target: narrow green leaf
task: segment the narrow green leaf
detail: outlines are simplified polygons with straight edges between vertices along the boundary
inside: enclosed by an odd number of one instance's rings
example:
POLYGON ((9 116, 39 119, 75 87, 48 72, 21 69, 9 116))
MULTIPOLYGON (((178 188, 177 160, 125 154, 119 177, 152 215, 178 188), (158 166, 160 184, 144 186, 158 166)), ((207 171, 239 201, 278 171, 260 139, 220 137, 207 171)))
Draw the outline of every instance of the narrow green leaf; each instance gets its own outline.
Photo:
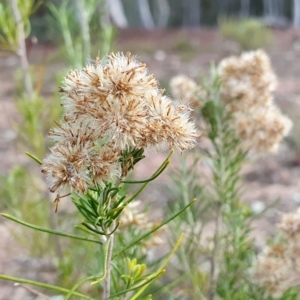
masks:
MULTIPOLYGON (((125 207, 127 205, 137 197, 145 188, 148 184, 149 182, 147 181, 136 191, 134 195, 133 195, 124 203, 125 207)), ((169 160, 172 155, 173 155, 173 151, 171 151, 165 160, 152 176, 152 177, 157 175, 156 174, 160 172, 162 168, 166 168, 164 167, 169 164, 170 161, 169 160)))
POLYGON ((164 222, 154 228, 136 240, 120 251, 116 253, 113 257, 114 258, 118 256, 133 246, 138 243, 142 240, 150 235, 165 225, 170 222, 182 213, 196 201, 196 199, 194 199, 189 203, 185 206, 185 207, 175 214, 168 219, 164 222))
MULTIPOLYGON (((147 280, 142 283, 142 284, 135 286, 132 287, 123 291, 117 293, 111 296, 110 295, 110 299, 127 293, 143 287, 146 285, 148 286, 152 281, 161 276, 165 273, 165 271, 164 269, 156 272, 155 273, 148 276, 147 280)), ((137 298, 130 298, 130 300, 135 299, 137 298)))
POLYGON ((91 231, 97 234, 104 235, 105 235, 105 233, 97 230, 93 228, 88 224, 84 222, 81 223, 81 224, 91 231))
POLYGON ((2 213, 0 213, 0 215, 17 223, 21 224, 25 226, 39 231, 46 232, 48 233, 57 235, 71 238, 84 241, 91 242, 99 244, 103 244, 101 241, 85 237, 77 235, 67 233, 54 230, 37 226, 23 221, 8 214, 2 213))
MULTIPOLYGON (((52 290, 63 293, 69 293, 70 291, 70 290, 56 286, 40 282, 30 280, 26 279, 9 276, 1 274, 0 275, 0 279, 11 281, 18 283, 31 284, 29 285, 37 286, 52 290)), ((81 297, 81 299, 94 300, 96 299, 92 298, 77 292, 73 292, 73 294, 74 296, 81 297)))
MULTIPOLYGON (((164 261, 157 272, 157 274, 162 274, 160 273, 164 271, 164 269, 169 262, 171 258, 177 250, 181 243, 184 237, 184 234, 181 234, 178 239, 176 243, 171 252, 164 261)), ((147 289, 150 284, 150 282, 143 284, 143 286, 131 299, 131 300, 135 300, 147 289)))
POLYGON ((36 162, 40 165, 42 165, 42 161, 32 154, 28 152, 25 152, 25 154, 36 162))
POLYGON ((121 211, 126 207, 124 206, 120 206, 116 208, 114 208, 110 210, 109 211, 107 215, 107 217, 109 217, 115 213, 116 213, 121 210, 121 211))
POLYGON ((90 276, 83 279, 76 283, 68 293, 64 299, 65 300, 69 300, 72 295, 76 295, 76 294, 75 290, 81 285, 85 282, 91 280, 95 279, 97 277, 93 275, 94 276, 90 276))
POLYGON ((154 180, 155 179, 166 169, 169 163, 169 161, 167 161, 164 165, 159 171, 158 173, 153 176, 148 179, 144 180, 136 181, 122 181, 122 183, 130 184, 134 184, 147 183, 154 180))

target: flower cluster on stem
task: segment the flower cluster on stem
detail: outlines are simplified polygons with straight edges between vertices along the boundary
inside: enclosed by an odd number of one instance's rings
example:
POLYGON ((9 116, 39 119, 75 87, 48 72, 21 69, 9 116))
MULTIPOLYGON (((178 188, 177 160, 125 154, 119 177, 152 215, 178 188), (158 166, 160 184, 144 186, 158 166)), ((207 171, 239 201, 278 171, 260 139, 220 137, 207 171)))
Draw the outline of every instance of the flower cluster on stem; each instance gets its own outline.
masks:
POLYGON ((300 285, 300 262, 299 258, 300 250, 300 209, 299 211, 284 214, 277 226, 282 239, 271 245, 266 247, 258 257, 256 262, 252 269, 252 276, 255 281, 266 289, 268 293, 275 297, 281 297, 289 288, 300 285))
POLYGON ((190 108, 167 97, 159 87, 154 75, 149 74, 147 67, 129 54, 112 53, 101 60, 97 60, 81 70, 71 70, 64 80, 64 84, 60 89, 64 111, 64 121, 58 124, 50 133, 54 145, 50 148, 51 153, 43 161, 42 170, 50 187, 50 191, 60 194, 67 193, 71 190, 80 193, 85 193, 88 188, 98 185, 104 187, 106 182, 114 182, 127 174, 122 163, 122 155, 134 149, 170 149, 177 148, 181 151, 191 148, 195 145, 198 136, 194 123, 190 121, 190 108))
POLYGON ((232 125, 235 129, 247 148, 254 149, 259 152, 276 152, 281 141, 289 132, 292 126, 292 122, 288 117, 284 116, 275 104, 273 100, 273 96, 277 83, 276 76, 272 68, 268 55, 262 50, 244 52, 239 58, 234 56, 223 59, 218 66, 218 72, 221 82, 221 96, 226 108, 232 113, 233 118, 232 125))

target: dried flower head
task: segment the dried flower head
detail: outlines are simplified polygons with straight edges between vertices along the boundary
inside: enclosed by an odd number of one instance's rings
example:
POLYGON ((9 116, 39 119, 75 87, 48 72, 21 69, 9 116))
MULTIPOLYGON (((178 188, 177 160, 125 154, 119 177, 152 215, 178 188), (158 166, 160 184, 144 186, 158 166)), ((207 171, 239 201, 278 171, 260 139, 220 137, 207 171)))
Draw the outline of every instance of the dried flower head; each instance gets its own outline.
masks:
POLYGON ((242 111, 234 113, 233 117, 232 126, 236 129, 237 133, 247 147, 251 149, 254 149, 260 152, 276 152, 280 143, 290 130, 292 126, 291 120, 287 117, 281 114, 280 110, 274 105, 269 105, 271 106, 258 107, 247 112, 242 111))
POLYGON ((195 81, 188 77, 184 75, 180 75, 173 77, 170 82, 171 93, 176 100, 191 106, 195 108, 196 107, 201 107, 201 99, 206 97, 205 96, 205 92, 204 91, 195 81))
POLYGON ((283 115, 273 102, 273 95, 276 85, 276 77, 272 69, 269 57, 262 49, 257 51, 247 52, 238 57, 229 57, 221 61, 218 67, 218 71, 221 82, 221 98, 226 107, 232 114, 232 125, 236 130, 239 136, 248 149, 254 149, 260 152, 276 152, 281 141, 288 133, 292 127, 292 123, 290 119, 283 115))
POLYGON ((66 145, 59 144, 51 148, 51 153, 48 157, 44 159, 41 172, 47 175, 46 179, 49 185, 51 192, 56 192, 60 194, 69 192, 73 190, 79 193, 85 193, 88 187, 93 187, 97 182, 100 186, 104 186, 106 182, 113 182, 121 176, 121 165, 119 161, 119 153, 107 145, 104 146, 98 149, 96 145, 86 144, 88 145, 78 144, 73 145, 70 143, 66 145))
POLYGON ((129 226, 136 225, 137 225, 143 229, 147 226, 148 222, 149 222, 147 214, 145 212, 141 212, 140 205, 141 207, 141 201, 137 200, 129 203, 124 209, 119 219, 120 224, 119 228, 121 229, 129 226))
POLYGON ((222 85, 221 90, 222 100, 226 103, 228 108, 232 111, 238 111, 251 109, 254 106, 264 106, 272 102, 272 98, 271 96, 275 89, 277 82, 275 74, 271 66, 270 60, 267 54, 262 50, 256 50, 258 51, 245 52, 239 57, 234 56, 223 59, 218 66, 218 72, 222 85))
MULTIPOLYGON (((180 150, 184 150, 190 148, 195 144, 195 140, 198 136, 194 129, 189 133, 188 132, 193 126, 189 120, 189 113, 180 111, 175 109, 176 103, 163 96, 161 91, 158 88, 158 83, 153 75, 149 75, 146 65, 139 62, 133 57, 129 53, 125 56, 121 53, 109 55, 103 60, 87 67, 80 71, 71 71, 65 80, 64 85, 60 90, 64 94, 62 103, 65 109, 65 120, 68 122, 73 122, 84 119, 91 119, 96 126, 100 136, 108 136, 111 142, 119 149, 124 150, 131 147, 144 148, 150 146, 152 149, 154 140, 163 140, 162 132, 166 130, 173 130, 170 134, 185 138, 182 134, 183 130, 191 142, 186 143, 185 141, 165 142, 171 147, 179 145, 180 150), (165 101, 165 106, 176 113, 172 115, 174 126, 166 128, 165 121, 156 122, 155 128, 153 128, 153 120, 162 120, 165 116, 160 114, 156 107, 165 101), (182 124, 178 128, 178 119, 182 120, 182 124), (176 132, 179 128, 180 132, 176 132), (148 126, 150 122, 152 125, 148 126)), ((158 148, 162 148, 159 141, 158 148)), ((164 109, 163 113, 168 114, 164 109)))
POLYGON ((116 54, 112 53, 100 61, 87 65, 83 70, 71 70, 64 81, 64 86, 59 89, 62 94, 62 104, 65 111, 63 123, 57 124, 58 128, 50 130, 50 136, 55 145, 51 149, 51 153, 43 162, 42 170, 45 174, 50 187, 50 191, 60 193, 67 188, 83 193, 89 188, 97 184, 104 186, 106 182, 112 182, 118 180, 125 173, 120 163, 123 152, 132 149, 150 148, 169 149, 176 147, 182 151, 194 147, 198 136, 193 122, 189 121, 191 109, 163 96, 154 75, 149 74, 146 65, 139 62, 127 52, 126 56, 121 53, 116 54))
MULTIPOLYGON (((134 226, 135 230, 141 230, 141 232, 145 231, 146 232, 156 227, 157 226, 156 222, 152 222, 149 220, 149 216, 147 212, 142 210, 142 202, 138 200, 130 203, 125 208, 119 218, 120 225, 119 227, 124 235, 124 229, 129 227, 134 226)), ((163 241, 160 237, 162 230, 157 230, 150 235, 147 239, 142 241, 141 246, 142 244, 142 251, 146 254, 150 248, 163 244, 163 241)))
POLYGON ((300 282, 300 258, 299 260, 300 252, 300 210, 296 211, 297 212, 284 214, 277 226, 283 234, 280 242, 272 246, 267 246, 260 255, 259 255, 255 264, 251 271, 253 279, 260 285, 265 287, 270 294, 275 297, 281 297, 286 291, 286 290, 294 286, 299 286, 300 282))
POLYGON ((279 249, 267 248, 262 254, 258 256, 256 263, 251 272, 253 279, 261 286, 265 287, 268 292, 274 297, 278 297, 282 296, 287 289, 291 286, 290 278, 291 274, 291 266, 292 262, 289 258, 285 256, 285 248, 279 245, 276 245, 275 248, 280 248, 280 252, 279 249))
POLYGON ((195 141, 199 136, 195 127, 194 123, 190 122, 190 109, 182 104, 180 105, 164 95, 159 98, 153 98, 152 101, 151 106, 149 106, 149 112, 152 117, 149 120, 147 125, 148 135, 146 138, 148 145, 153 148, 167 149, 171 149, 175 147, 179 148, 182 151, 192 148, 195 143, 195 141))
POLYGON ((283 215, 280 222, 279 222, 277 226, 280 230, 282 232, 283 232, 287 239, 300 239, 300 210, 299 208, 296 212, 283 214, 283 215))
POLYGON ((69 192, 70 188, 78 192, 84 193, 90 184, 90 178, 88 175, 88 170, 86 162, 86 156, 89 151, 89 148, 82 145, 73 145, 69 144, 67 145, 62 145, 56 146, 51 148, 51 154, 46 157, 43 162, 42 169, 42 173, 47 175, 46 179, 48 182, 50 191, 53 192, 64 193, 69 192))
POLYGON ((84 145, 93 143, 95 140, 103 138, 96 129, 95 122, 82 120, 81 121, 77 121, 71 124, 69 123, 56 123, 57 127, 50 130, 49 135, 50 139, 54 144, 69 145, 75 146, 76 145, 84 145))

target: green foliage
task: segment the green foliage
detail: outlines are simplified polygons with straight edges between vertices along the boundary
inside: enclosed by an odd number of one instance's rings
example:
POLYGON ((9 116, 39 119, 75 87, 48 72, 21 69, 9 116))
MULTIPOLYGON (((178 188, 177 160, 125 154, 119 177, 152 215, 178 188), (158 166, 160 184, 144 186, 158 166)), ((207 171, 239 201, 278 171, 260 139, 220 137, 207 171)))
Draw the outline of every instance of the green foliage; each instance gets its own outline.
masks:
MULTIPOLYGON (((1 179, 0 191, 1 201, 1 209, 29 222, 34 222, 37 224, 49 227, 50 225, 49 212, 49 203, 45 202, 45 196, 41 193, 36 193, 37 189, 41 191, 41 182, 38 181, 22 166, 15 165, 6 177, 4 175, 1 179)), ((39 237, 35 234, 38 232, 23 232, 21 235, 19 231, 14 229, 13 234, 16 240, 29 250, 30 253, 33 257, 38 256, 46 256, 53 253, 51 249, 48 245, 50 241, 48 236, 39 237)))
POLYGON ((114 197, 118 195, 119 189, 110 185, 109 185, 102 189, 98 186, 97 189, 88 191, 88 193, 84 195, 75 195, 72 199, 77 208, 84 217, 86 219, 80 224, 90 231, 97 234, 104 235, 110 235, 114 233, 118 228, 118 224, 114 224, 113 228, 110 230, 111 227, 118 216, 126 206, 122 205, 125 199, 125 196, 117 197, 115 200, 114 197))
POLYGON ((202 230, 204 229, 206 221, 209 220, 210 211, 208 210, 209 204, 204 201, 202 196, 203 192, 203 188, 199 184, 199 175, 198 170, 200 157, 194 152, 192 165, 187 158, 182 158, 180 168, 173 170, 171 176, 173 183, 170 191, 173 196, 170 205, 170 212, 176 209, 183 205, 193 198, 199 199, 194 205, 192 210, 187 210, 176 219, 171 225, 169 236, 171 242, 173 243, 176 233, 182 231, 184 232, 184 239, 182 244, 176 253, 179 262, 173 267, 177 278, 179 278, 177 284, 181 289, 182 299, 202 299, 203 295, 208 287, 207 274, 200 269, 198 264, 200 264, 199 257, 207 252, 205 249, 200 249, 198 245, 202 230))
MULTIPOLYGON (((12 9, 9 4, 10 4, 8 0, 2 2, 4 3, 0 3, 0 48, 8 51, 17 52, 18 48, 18 31, 16 21, 14 17, 12 9)), ((41 3, 40 1, 30 0, 24 1, 20 0, 16 0, 18 6, 20 11, 22 21, 21 25, 24 31, 25 37, 29 36, 31 29, 29 18, 34 13, 41 3)))
POLYGON ((196 54, 196 50, 192 43, 191 45, 191 43, 190 40, 189 40, 184 37, 180 37, 182 38, 178 38, 175 42, 174 40, 173 50, 181 55, 181 60, 185 62, 189 62, 195 55, 196 54))
MULTIPOLYGON (((189 203, 166 221, 146 233, 140 232, 131 237, 131 241, 127 240, 124 248, 122 243, 124 240, 124 236, 129 237, 132 230, 136 230, 136 224, 132 224, 130 231, 126 233, 129 227, 118 232, 118 223, 117 219, 124 207, 130 203, 143 189, 138 189, 134 197, 129 197, 123 194, 122 189, 109 184, 104 188, 97 187, 96 189, 91 190, 84 196, 73 194, 73 201, 84 218, 80 225, 75 227, 85 232, 86 238, 65 232, 65 233, 33 225, 6 214, 2 214, 2 216, 36 230, 34 233, 39 231, 46 232, 61 236, 70 237, 74 243, 64 243, 59 245, 60 249, 67 249, 60 255, 62 256, 58 263, 59 276, 58 281, 71 289, 66 291, 68 294, 66 298, 67 300, 83 282, 93 280, 92 285, 97 284, 102 282, 108 275, 111 264, 110 260, 113 259, 112 299, 120 296, 130 294, 132 299, 151 299, 151 295, 147 294, 146 290, 153 281, 165 273, 164 269, 181 242, 181 236, 167 258, 157 267, 157 263, 152 263, 151 269, 155 268, 157 269, 146 273, 145 255, 140 255, 142 253, 140 241, 151 237, 152 233, 171 221, 185 211, 193 202, 189 203), (83 263, 87 258, 92 266, 99 266, 104 270, 102 275, 93 275, 88 277, 74 285, 74 281, 78 280, 83 271, 89 272, 90 271, 76 268, 77 272, 74 274, 74 261, 80 261, 83 263), (105 248, 99 248, 98 255, 91 257, 91 251, 95 253, 95 247, 84 248, 76 245, 77 240, 83 240, 95 243, 96 240, 88 238, 89 235, 96 236, 100 235, 99 242, 106 240, 105 248), (133 253, 138 254, 139 259, 142 263, 137 264, 137 258, 132 259, 125 255, 130 248, 137 248, 133 253), (115 255, 112 252, 113 238, 114 234, 116 242, 115 255), (75 247, 82 251, 74 251, 75 247), (125 257, 126 262, 124 265, 124 257, 125 257)), ((168 158, 162 165, 146 183, 152 180, 168 162, 168 158)), ((17 169, 15 173, 18 179, 23 173, 17 169)), ((30 282, 30 284, 47 287, 48 286, 35 282, 30 282)), ((99 271, 90 269, 91 274, 97 274, 99 271)), ((8 279, 7 276, 1 275, 0 278, 8 279)), ((36 218, 36 214, 31 214, 32 218, 36 218)), ((43 244, 48 247, 49 241, 43 244)), ((57 287, 57 290, 64 290, 57 287)), ((43 212, 48 212, 44 208, 43 212)), ((52 285, 51 289, 56 289, 52 285)), ((95 291, 95 295, 99 292, 95 291)), ((46 252, 42 254, 45 256, 46 252)))
POLYGON ((13 209, 17 207, 18 207, 20 196, 25 194, 26 188, 25 180, 27 172, 23 166, 15 165, 10 171, 8 175, 4 176, 2 176, 0 183, 0 191, 1 205, 1 209, 6 209, 10 208, 13 209), (15 188, 15 187, 19 187, 20 188, 15 188))
POLYGON ((17 32, 15 24, 15 21, 11 12, 11 8, 8 5, 4 6, 4 4, 0 3, 0 45, 1 49, 16 52, 18 48, 18 43, 17 32))
POLYGON ((223 106, 220 96, 220 82, 213 65, 209 78, 203 77, 200 84, 206 91, 206 101, 201 104, 201 117, 204 124, 205 136, 211 144, 205 149, 200 149, 200 154, 193 150, 187 158, 181 160, 181 166, 170 174, 173 182, 171 191, 173 196, 170 208, 186 202, 188 198, 195 197, 199 198, 192 210, 187 211, 174 221, 170 235, 172 242, 172 232, 185 231, 185 239, 176 254, 177 258, 176 265, 172 266, 176 272, 178 280, 177 285, 182 299, 232 299, 236 300, 245 299, 269 299, 264 290, 259 288, 254 284, 249 276, 249 271, 256 256, 254 242, 251 237, 252 223, 254 216, 252 210, 241 199, 241 177, 240 172, 248 153, 241 147, 241 143, 234 130, 230 125, 231 115, 223 106), (199 160, 205 161, 210 170, 209 175, 204 176, 200 170, 199 160), (207 238, 207 231, 212 233, 207 238))
POLYGON ((89 58, 98 55, 103 55, 111 51, 116 37, 116 31, 114 27, 109 25, 100 25, 100 17, 101 11, 99 10, 100 4, 104 5, 103 3, 96 0, 91 1, 75 0, 77 1, 64 0, 60 2, 59 6, 49 3, 48 8, 51 14, 47 17, 49 25, 52 30, 51 34, 53 41, 58 44, 65 58, 72 67, 79 68, 83 67, 89 58), (96 41, 96 43, 91 41, 96 41))
POLYGON ((270 45, 273 39, 271 30, 264 25, 259 20, 250 18, 242 19, 228 18, 230 19, 220 19, 219 24, 221 33, 224 37, 232 40, 236 42, 240 47, 241 51, 250 50, 254 50, 260 48, 264 48, 270 45))
POLYGON ((16 100, 16 105, 19 112, 22 118, 23 118, 22 123, 16 124, 17 132, 19 136, 19 142, 21 142, 23 148, 25 145, 27 151, 31 152, 39 158, 43 157, 47 150, 48 143, 44 137, 48 133, 51 126, 52 126, 53 118, 59 118, 61 114, 61 107, 56 103, 57 99, 46 99, 38 95, 34 95, 34 97, 29 105, 27 97, 24 95, 20 95, 16 100))

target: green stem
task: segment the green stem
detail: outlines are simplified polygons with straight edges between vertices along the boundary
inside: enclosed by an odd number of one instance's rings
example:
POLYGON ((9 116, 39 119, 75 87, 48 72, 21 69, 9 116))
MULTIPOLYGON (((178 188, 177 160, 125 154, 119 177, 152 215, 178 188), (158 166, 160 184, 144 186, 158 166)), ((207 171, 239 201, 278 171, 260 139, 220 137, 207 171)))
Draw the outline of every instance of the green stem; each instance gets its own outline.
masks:
POLYGON ((82 63, 83 65, 87 62, 85 61, 90 55, 90 48, 91 44, 90 37, 89 23, 87 10, 84 6, 84 1, 80 0, 76 0, 75 3, 77 10, 79 22, 80 23, 81 35, 83 43, 82 50, 83 48, 83 59, 82 63))
MULTIPOLYGON (((220 255, 220 250, 222 239, 221 235, 223 218, 223 208, 224 204, 233 199, 228 199, 227 184, 227 174, 226 170, 230 159, 230 154, 225 149, 226 139, 228 138, 225 131, 226 125, 226 114, 224 117, 224 111, 218 109, 216 115, 216 119, 218 131, 218 142, 214 138, 212 141, 213 146, 216 152, 214 158, 214 168, 215 176, 213 177, 215 190, 217 191, 217 197, 215 213, 216 213, 215 220, 215 231, 213 241, 213 247, 211 261, 210 275, 210 279, 208 295, 208 300, 213 300, 215 296, 219 278, 219 267, 222 263, 220 255)), ((219 102, 217 107, 219 108, 219 102)))
POLYGON ((27 57, 25 40, 24 25, 21 14, 19 9, 18 2, 17 0, 10 0, 9 3, 10 3, 16 25, 16 31, 18 39, 18 50, 17 54, 19 55, 21 62, 21 66, 23 74, 24 80, 24 86, 29 99, 31 102, 33 99, 33 86, 30 74, 29 65, 29 63, 27 57))
MULTIPOLYGON (((198 270, 198 266, 196 266, 196 271, 195 268, 195 264, 191 263, 192 262, 188 260, 188 257, 186 251, 186 247, 182 247, 178 250, 177 254, 183 262, 183 273, 186 281, 187 277, 188 277, 193 286, 193 294, 194 292, 193 299, 196 300, 206 300, 201 290, 201 286, 199 285, 198 270)), ((193 233, 193 237, 195 235, 194 231, 193 233)))
POLYGON ((40 165, 42 165, 42 161, 32 154, 28 152, 25 152, 26 155, 35 161, 40 165))
POLYGON ((68 300, 71 296, 76 294, 75 290, 82 284, 87 281, 90 280, 94 279, 95 278, 94 274, 93 276, 90 276, 85 278, 81 280, 72 287, 72 288, 68 293, 64 299, 64 300, 68 300))
POLYGON ((114 258, 118 256, 133 246, 138 243, 142 240, 150 235, 154 232, 156 231, 165 225, 170 222, 174 219, 179 215, 182 213, 196 201, 196 199, 194 199, 189 203, 184 207, 184 208, 161 224, 148 232, 142 236, 138 239, 133 242, 123 249, 114 255, 114 258))
POLYGON ((169 163, 170 162, 166 162, 163 166, 162 168, 161 166, 159 172, 148 179, 144 180, 136 181, 122 181, 122 183, 133 184, 147 183, 154 180, 155 179, 165 170, 169 163))
MULTIPOLYGON (((178 239, 176 243, 171 252, 160 267, 156 274, 160 274, 159 273, 164 271, 164 269, 169 262, 171 258, 177 250, 179 247, 184 237, 184 234, 181 234, 178 239)), ((146 284, 130 299, 130 300, 134 300, 138 299, 143 292, 147 289, 150 283, 150 282, 146 284)))
MULTIPOLYGON (((186 206, 187 203, 189 203, 189 189, 188 191, 189 186, 187 178, 188 176, 186 166, 186 159, 185 157, 182 161, 182 169, 184 170, 183 179, 182 177, 183 183, 183 202, 186 206)), ((190 210, 188 211, 187 212, 187 216, 189 224, 189 225, 194 227, 195 225, 195 220, 193 214, 194 213, 190 210)))
POLYGON ((91 242, 99 244, 102 244, 102 242, 98 240, 92 239, 85 237, 72 234, 66 233, 37 226, 23 221, 8 214, 2 213, 0 213, 0 215, 6 218, 23 225, 30 228, 40 231, 45 232, 52 234, 58 235, 75 239, 84 241, 91 242))
MULTIPOLYGON (((1 274, 0 275, 0 279, 11 281, 19 283, 29 284, 31 285, 40 287, 52 290, 59 292, 65 293, 69 293, 70 291, 70 290, 56 286, 44 283, 34 281, 26 279, 9 276, 1 274)), ((96 300, 94 299, 77 292, 74 292, 73 295, 77 296, 83 298, 81 299, 96 300)))
POLYGON ((106 263, 105 267, 106 271, 106 275, 104 281, 103 300, 107 300, 110 298, 111 278, 111 266, 112 256, 114 241, 114 236, 113 234, 109 236, 108 244, 109 242, 108 249, 106 259, 106 263))
POLYGON ((91 285, 97 284, 104 280, 106 278, 107 274, 107 266, 109 251, 110 241, 108 241, 105 246, 105 250, 104 265, 104 271, 103 275, 99 278, 97 279, 98 275, 93 275, 85 278, 76 283, 68 293, 64 299, 65 300, 69 300, 70 297, 76 293, 75 290, 82 284, 87 281, 92 280, 98 279, 97 280, 92 282, 91 285))
MULTIPOLYGON (((165 270, 161 270, 149 276, 146 281, 145 281, 141 284, 137 285, 139 286, 134 286, 121 292, 119 292, 111 296, 112 299, 116 297, 127 293, 135 290, 141 288, 146 285, 149 285, 152 281, 161 276, 165 273, 165 270)), ((130 300, 134 299, 132 298, 130 298, 130 300)))
MULTIPOLYGON (((165 160, 152 176, 149 178, 151 178, 157 175, 157 174, 161 174, 161 170, 166 168, 170 162, 170 158, 173 154, 173 151, 171 151, 165 160)), ((136 192, 135 194, 124 203, 125 207, 127 205, 137 197, 145 188, 148 185, 149 181, 146 181, 136 192)))
POLYGON ((218 204, 216 211, 215 225, 214 244, 211 261, 210 280, 210 289, 208 297, 209 300, 213 300, 214 298, 217 285, 218 281, 219 271, 218 269, 219 265, 219 254, 220 242, 221 236, 220 238, 220 233, 222 222, 222 205, 218 204))

